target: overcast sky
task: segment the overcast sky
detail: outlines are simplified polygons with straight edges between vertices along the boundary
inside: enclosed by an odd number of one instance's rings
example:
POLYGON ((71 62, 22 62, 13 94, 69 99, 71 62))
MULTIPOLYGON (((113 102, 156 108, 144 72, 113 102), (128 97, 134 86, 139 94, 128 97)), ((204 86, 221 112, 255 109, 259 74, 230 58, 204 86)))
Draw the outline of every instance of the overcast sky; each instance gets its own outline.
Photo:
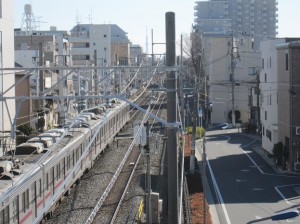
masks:
MULTIPOLYGON (((69 30, 78 22, 83 23, 104 24, 118 24, 127 34, 132 43, 141 45, 145 50, 146 36, 146 30, 148 30, 149 53, 151 50, 151 29, 153 29, 154 37, 154 42, 165 42, 165 13, 169 11, 175 12, 176 26, 176 39, 180 40, 180 34, 189 33, 194 22, 194 12, 195 0, 189 0, 116 0, 112 1, 92 0, 53 0, 49 1, 41 0, 14 0, 14 15, 15 27, 21 27, 25 4, 31 4, 34 16, 36 21, 40 21, 40 30, 48 30, 50 26, 55 26, 60 30, 69 30)), ((300 15, 299 11, 300 7, 300 0, 278 0, 279 37, 300 37, 300 15)), ((159 51, 159 49, 154 49, 154 51, 159 51)), ((154 52, 158 54, 163 52, 154 52)), ((159 47, 159 44, 154 47, 159 47)))

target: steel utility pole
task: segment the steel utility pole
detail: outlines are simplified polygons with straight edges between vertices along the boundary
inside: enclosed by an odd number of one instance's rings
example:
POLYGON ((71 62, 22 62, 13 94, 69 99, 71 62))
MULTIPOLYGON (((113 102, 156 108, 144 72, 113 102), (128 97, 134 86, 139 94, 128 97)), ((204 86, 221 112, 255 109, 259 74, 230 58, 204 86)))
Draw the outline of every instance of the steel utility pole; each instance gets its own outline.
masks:
POLYGON ((256 76, 257 75, 256 79, 257 83, 255 84, 257 84, 256 88, 257 92, 256 90, 257 98, 257 106, 256 104, 257 108, 256 108, 257 110, 257 117, 256 115, 257 123, 257 132, 259 132, 260 126, 260 109, 259 104, 260 88, 259 90, 260 80, 259 69, 257 69, 256 74, 257 72, 256 76))
POLYGON ((232 93, 231 97, 232 103, 232 126, 234 127, 236 126, 235 119, 235 97, 234 92, 235 84, 234 71, 235 67, 234 60, 234 37, 233 32, 232 30, 231 43, 231 79, 232 93))
POLYGON ((206 190, 205 192, 206 184, 206 143, 205 134, 203 137, 203 145, 202 162, 202 177, 203 193, 203 199, 204 197, 203 204, 203 223, 206 224, 206 190))
POLYGON ((180 105, 181 105, 180 111, 181 115, 182 128, 185 128, 185 113, 184 108, 185 110, 184 99, 184 95, 183 91, 184 85, 183 68, 183 38, 181 34, 181 49, 180 66, 180 74, 179 78, 180 82, 179 84, 180 88, 180 97, 181 101, 180 105))
POLYGON ((146 206, 147 214, 146 219, 147 217, 147 223, 150 224, 152 223, 152 217, 151 198, 151 172, 150 155, 149 136, 149 125, 148 121, 144 124, 146 128, 146 145, 144 146, 146 157, 147 166, 146 185, 147 190, 146 201, 146 206))
POLYGON ((178 215, 178 163, 177 158, 178 152, 177 148, 176 131, 177 131, 175 126, 176 120, 176 82, 175 69, 168 69, 168 65, 170 67, 175 66, 176 58, 176 54, 175 27, 175 12, 168 12, 165 14, 166 32, 166 55, 167 77, 166 83, 167 85, 167 122, 174 125, 167 128, 167 149, 168 171, 168 223, 173 224, 179 224, 178 215))

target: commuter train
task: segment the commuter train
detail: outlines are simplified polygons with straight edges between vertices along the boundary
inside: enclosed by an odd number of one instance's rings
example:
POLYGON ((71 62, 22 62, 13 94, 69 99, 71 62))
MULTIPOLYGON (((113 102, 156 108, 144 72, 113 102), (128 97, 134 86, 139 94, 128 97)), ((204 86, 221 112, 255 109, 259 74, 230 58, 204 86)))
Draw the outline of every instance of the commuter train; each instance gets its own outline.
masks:
POLYGON ((123 102, 112 100, 109 104, 105 104, 83 112, 75 119, 69 122, 62 128, 49 130, 29 140, 25 143, 21 144, 0 158, 0 224, 21 224, 38 223, 47 216, 51 216, 56 204, 65 196, 69 194, 72 186, 80 181, 80 177, 93 166, 94 161, 105 148, 112 142, 114 137, 121 129, 130 118, 129 109, 129 105, 123 102))

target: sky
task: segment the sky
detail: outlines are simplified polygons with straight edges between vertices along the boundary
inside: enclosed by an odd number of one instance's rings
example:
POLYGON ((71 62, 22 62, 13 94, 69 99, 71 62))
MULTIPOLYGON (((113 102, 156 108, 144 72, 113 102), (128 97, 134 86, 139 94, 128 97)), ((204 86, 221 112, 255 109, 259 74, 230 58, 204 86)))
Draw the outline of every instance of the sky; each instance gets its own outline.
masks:
MULTIPOLYGON (((43 0, 14 0, 14 20, 15 28, 21 27, 25 4, 31 4, 33 13, 36 21, 39 21, 40 30, 49 30, 51 26, 56 26, 58 30, 65 30, 70 31, 72 27, 78 23, 109 24, 116 24, 128 33, 128 37, 133 44, 140 44, 146 52, 146 37, 148 33, 148 52, 151 53, 151 30, 153 30, 153 43, 161 43, 165 42, 165 13, 171 11, 175 13, 176 40, 179 44, 181 34, 189 34, 192 28, 194 21, 194 12, 195 0, 115 0, 111 1, 95 0, 53 0, 49 1, 43 0)), ((300 0, 278 0, 278 37, 300 37, 300 15, 299 11, 300 7, 300 0)), ((159 44, 154 44, 154 53, 162 53, 163 47, 159 44)))

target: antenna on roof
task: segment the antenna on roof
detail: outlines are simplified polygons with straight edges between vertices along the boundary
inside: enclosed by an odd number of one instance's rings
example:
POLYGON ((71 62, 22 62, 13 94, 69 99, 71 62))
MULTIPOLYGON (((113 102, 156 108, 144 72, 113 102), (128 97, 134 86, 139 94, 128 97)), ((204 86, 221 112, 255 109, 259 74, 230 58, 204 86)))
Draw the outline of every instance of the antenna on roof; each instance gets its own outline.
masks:
POLYGON ((81 17, 78 12, 77 10, 75 18, 76 21, 74 21, 78 24, 82 23, 81 22, 81 17))
POLYGON ((91 8, 91 13, 88 15, 89 16, 84 19, 88 19, 90 24, 93 24, 93 18, 92 14, 92 10, 91 8))
POLYGON ((149 45, 148 40, 148 31, 146 26, 146 54, 148 54, 148 43, 149 45))

